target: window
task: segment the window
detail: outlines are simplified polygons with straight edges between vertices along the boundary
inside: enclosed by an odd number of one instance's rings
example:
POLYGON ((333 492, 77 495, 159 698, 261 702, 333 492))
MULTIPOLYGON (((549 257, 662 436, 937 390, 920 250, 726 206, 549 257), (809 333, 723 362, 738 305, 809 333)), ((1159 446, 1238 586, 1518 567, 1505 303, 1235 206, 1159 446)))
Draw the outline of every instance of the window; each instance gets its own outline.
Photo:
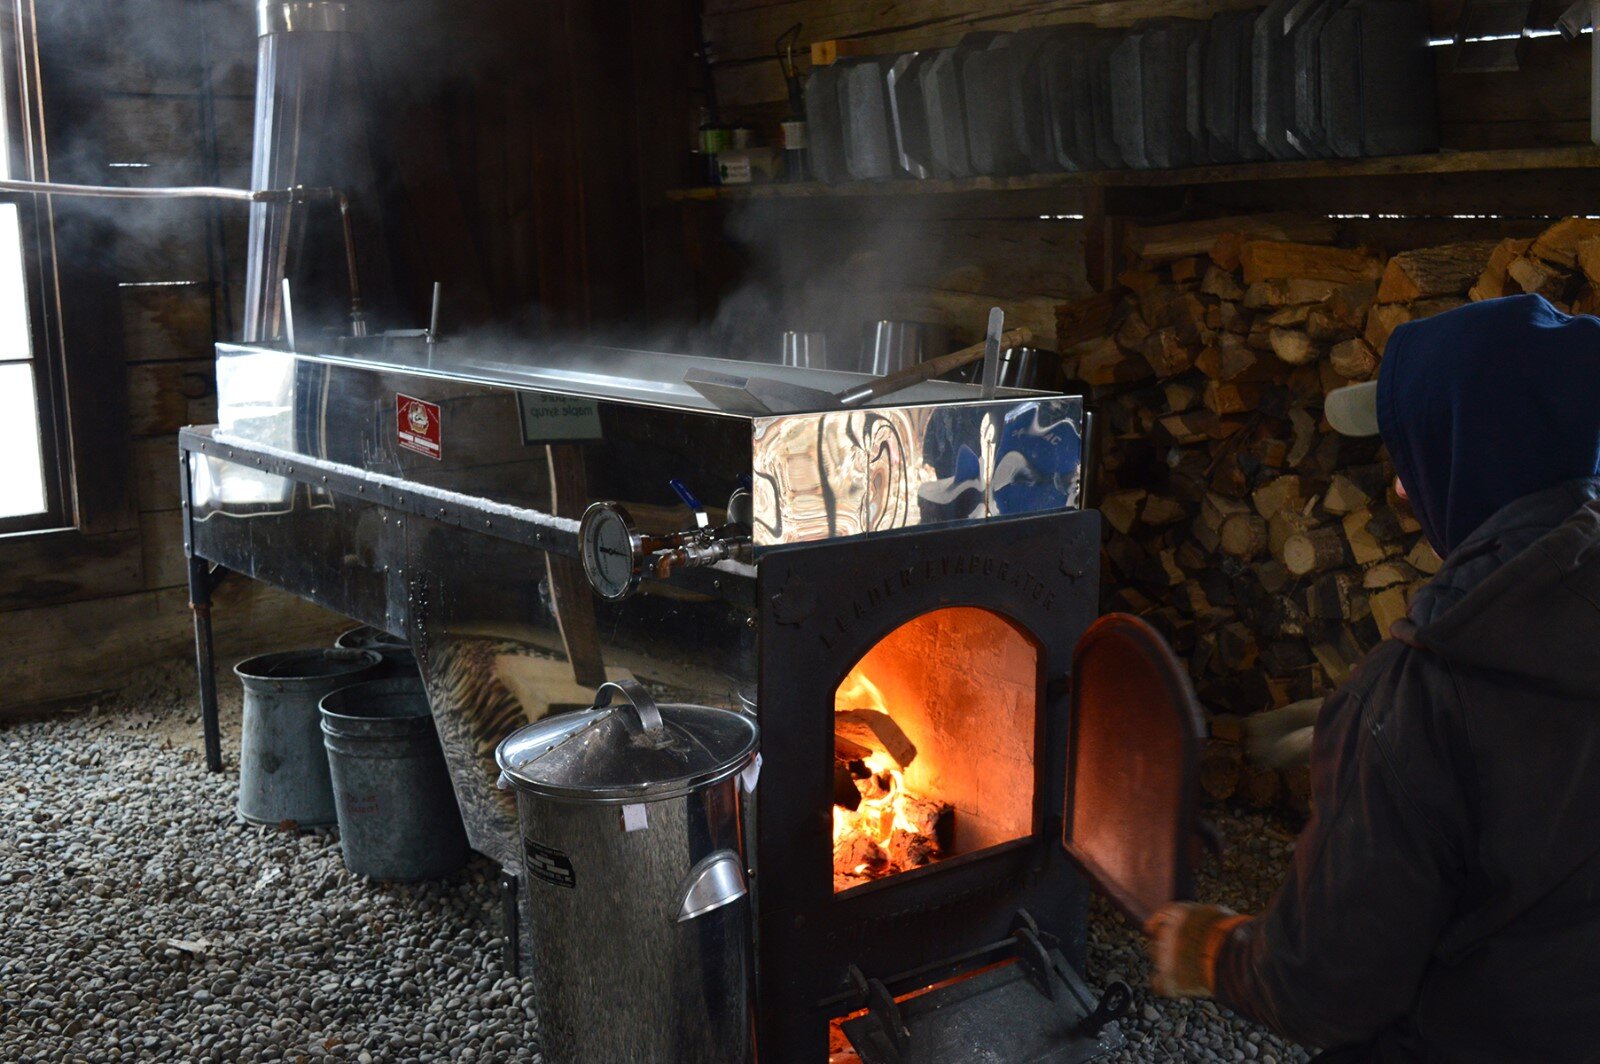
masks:
POLYGON ((15 203, 0 203, 0 522, 46 515, 50 508, 46 484, 39 387, 29 327, 18 208, 15 203))
MULTIPOLYGON (((44 336, 46 279, 41 235, 48 230, 34 223, 48 217, 48 205, 32 196, 0 193, 0 534, 68 526, 59 457, 63 452, 57 433, 60 425, 58 374, 44 336)), ((28 117, 24 105, 38 95, 22 72, 37 68, 27 58, 33 47, 33 32, 17 5, 0 0, 0 139, 0 177, 44 178, 34 160, 42 156, 34 123, 28 117)))

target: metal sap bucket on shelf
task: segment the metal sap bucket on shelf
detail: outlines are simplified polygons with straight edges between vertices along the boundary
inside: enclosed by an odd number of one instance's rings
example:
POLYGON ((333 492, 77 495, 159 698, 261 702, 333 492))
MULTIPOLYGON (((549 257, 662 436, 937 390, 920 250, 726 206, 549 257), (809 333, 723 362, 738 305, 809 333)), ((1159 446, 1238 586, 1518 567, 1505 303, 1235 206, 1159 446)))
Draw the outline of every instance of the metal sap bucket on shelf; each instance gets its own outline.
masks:
POLYGON ((753 950, 740 832, 740 785, 753 786, 757 740, 755 720, 737 711, 689 704, 656 704, 639 683, 627 679, 602 685, 592 708, 550 717, 516 730, 496 748, 502 786, 516 789, 526 881, 535 918, 530 929, 543 1055, 548 1064, 615 1061, 745 1064, 752 1059, 751 1007, 753 950))
POLYGON ((378 880, 410 881, 445 877, 464 865, 469 855, 468 841, 421 677, 413 676, 374 680, 339 689, 324 697, 320 703, 321 725, 337 811, 342 853, 349 872, 378 880))
POLYGON ((944 326, 926 322, 881 320, 865 323, 862 328, 862 347, 859 371, 878 376, 886 376, 952 351, 949 329, 944 326))
POLYGON ((318 705, 325 696, 342 687, 376 678, 383 668, 383 659, 376 651, 333 648, 292 651, 255 656, 239 663, 234 669, 244 691, 240 744, 240 789, 237 810, 244 819, 257 823, 276 825, 290 820, 303 827, 326 826, 337 821, 328 765, 319 724, 318 705))

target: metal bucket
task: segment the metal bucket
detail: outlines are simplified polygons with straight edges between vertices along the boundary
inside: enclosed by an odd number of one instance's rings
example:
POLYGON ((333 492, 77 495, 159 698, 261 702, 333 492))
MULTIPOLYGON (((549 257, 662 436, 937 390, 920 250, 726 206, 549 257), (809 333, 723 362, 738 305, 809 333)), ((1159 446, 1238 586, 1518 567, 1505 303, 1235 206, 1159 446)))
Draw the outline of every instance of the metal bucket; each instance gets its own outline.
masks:
POLYGON ((367 625, 363 625, 345 631, 338 636, 335 642, 336 647, 348 649, 371 650, 378 652, 385 660, 381 678, 414 678, 419 676, 415 654, 407 641, 386 631, 367 625))
POLYGON ((789 330, 782 333, 780 361, 782 365, 802 368, 823 369, 828 368, 826 334, 822 332, 789 330))
POLYGON ((373 678, 383 666, 378 652, 335 648, 292 651, 257 656, 239 663, 234 670, 244 689, 240 747, 240 789, 237 810, 246 821, 274 825, 290 820, 303 827, 331 825, 337 820, 327 761, 318 724, 318 703, 336 689, 373 678))
POLYGON ((335 691, 321 700, 321 727, 336 802, 344 861, 350 872, 375 879, 404 881, 439 878, 458 870, 468 858, 468 843, 426 695, 420 677, 369 681, 335 691))
POLYGON ((516 787, 527 887, 536 917, 530 930, 545 1064, 609 1061, 744 1064, 752 1060, 751 1006, 752 954, 750 910, 740 851, 740 781, 754 761, 756 723, 738 711, 680 704, 656 705, 637 682, 602 685, 594 708, 550 717, 515 731, 497 750, 503 785, 516 787), (609 700, 618 693, 632 703, 612 708, 609 700))
POLYGON ((882 376, 903 370, 927 360, 950 352, 949 329, 933 323, 884 320, 866 323, 862 329, 862 349, 859 372, 882 376))

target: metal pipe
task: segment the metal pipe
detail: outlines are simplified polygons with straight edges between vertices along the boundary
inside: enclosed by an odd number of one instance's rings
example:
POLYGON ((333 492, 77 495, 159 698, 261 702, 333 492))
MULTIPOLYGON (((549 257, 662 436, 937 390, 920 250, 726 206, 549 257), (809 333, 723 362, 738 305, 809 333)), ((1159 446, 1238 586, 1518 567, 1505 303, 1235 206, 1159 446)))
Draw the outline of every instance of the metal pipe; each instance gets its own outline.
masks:
POLYGON ((199 198, 253 202, 267 198, 270 194, 250 190, 207 186, 150 187, 103 186, 9 179, 0 179, 0 191, 86 197, 135 199, 166 199, 199 198))
POLYGON ((295 186, 290 188, 254 190, 209 186, 138 187, 85 185, 10 179, 0 179, 0 191, 84 197, 144 200, 198 198, 253 203, 276 203, 297 204, 319 199, 334 200, 339 208, 348 277, 352 336, 366 336, 367 332, 360 285, 349 196, 338 188, 295 186))

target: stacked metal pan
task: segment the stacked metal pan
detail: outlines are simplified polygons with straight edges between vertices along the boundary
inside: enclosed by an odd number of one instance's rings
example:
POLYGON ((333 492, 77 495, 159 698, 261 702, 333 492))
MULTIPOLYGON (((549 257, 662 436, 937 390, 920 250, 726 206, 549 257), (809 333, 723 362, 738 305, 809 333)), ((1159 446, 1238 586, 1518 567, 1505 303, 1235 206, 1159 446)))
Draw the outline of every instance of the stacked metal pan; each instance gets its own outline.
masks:
POLYGON ((813 70, 805 88, 813 171, 824 182, 911 178, 957 178, 1120 168, 1174 168, 1269 159, 1356 157, 1430 152, 1439 146, 1434 81, 1425 10, 1414 0, 1275 0, 1262 10, 1223 13, 1207 21, 1165 19, 1115 31, 1074 24, 1005 33, 973 33, 952 48, 846 60, 813 70))

